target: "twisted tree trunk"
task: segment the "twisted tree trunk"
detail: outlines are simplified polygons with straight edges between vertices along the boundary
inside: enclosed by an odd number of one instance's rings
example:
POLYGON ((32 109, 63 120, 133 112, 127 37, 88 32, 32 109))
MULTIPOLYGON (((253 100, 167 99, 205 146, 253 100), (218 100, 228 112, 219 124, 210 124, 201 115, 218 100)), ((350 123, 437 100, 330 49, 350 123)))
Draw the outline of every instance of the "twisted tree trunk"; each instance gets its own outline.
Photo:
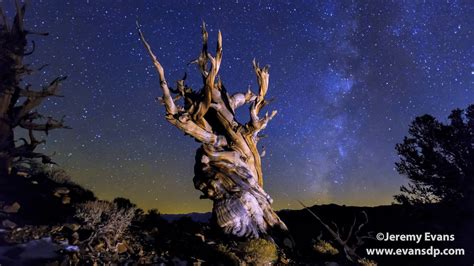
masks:
POLYGON ((202 143, 196 154, 194 186, 204 193, 201 197, 213 200, 213 214, 219 226, 228 234, 240 237, 260 237, 268 234, 272 228, 287 231, 286 227, 271 207, 272 199, 263 189, 263 180, 261 164, 261 156, 257 148, 257 143, 261 137, 259 133, 276 114, 276 111, 259 118, 259 112, 268 103, 265 98, 268 89, 269 75, 267 66, 262 68, 253 60, 253 66, 256 74, 259 87, 258 94, 254 94, 249 90, 245 93, 228 94, 221 80, 217 77, 222 58, 222 36, 219 30, 215 57, 208 52, 208 34, 203 22, 202 29, 202 50, 198 58, 192 62, 197 64, 203 80, 203 88, 196 92, 185 84, 186 74, 183 79, 178 81, 175 89, 168 87, 165 77, 163 68, 154 54, 137 24, 141 40, 148 52, 159 75, 163 97, 158 98, 166 107, 166 119, 178 128, 202 143), (250 106, 250 121, 245 124, 239 123, 235 117, 235 109, 247 104, 250 106), (178 105, 179 99, 183 99, 183 105, 178 105))

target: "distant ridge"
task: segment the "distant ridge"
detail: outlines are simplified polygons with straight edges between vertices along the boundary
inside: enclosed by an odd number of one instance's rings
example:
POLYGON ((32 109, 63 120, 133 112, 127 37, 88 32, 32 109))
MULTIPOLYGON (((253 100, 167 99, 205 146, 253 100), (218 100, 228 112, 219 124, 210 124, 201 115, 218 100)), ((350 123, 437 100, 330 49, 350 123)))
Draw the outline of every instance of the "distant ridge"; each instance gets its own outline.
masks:
MULTIPOLYGON (((190 212, 192 213, 176 214, 161 214, 161 217, 170 222, 173 222, 182 218, 187 217, 191 218, 195 222, 207 223, 210 221, 212 214, 211 212, 200 213, 198 212, 190 212)), ((348 208, 356 210, 361 209, 359 210, 382 208, 390 207, 390 205, 370 206, 350 206, 334 204, 324 204, 320 205, 315 205, 309 208, 323 208, 323 209, 327 208, 331 209, 334 208, 338 209, 339 208, 344 208, 348 207, 348 208)), ((277 211, 277 213, 293 212, 297 212, 301 211, 305 212, 303 208, 298 209, 282 209, 277 211)))
POLYGON ((161 217, 170 222, 173 222, 182 218, 187 217, 191 218, 192 220, 196 222, 207 223, 210 221, 211 217, 211 212, 202 213, 192 212, 193 213, 179 214, 161 214, 161 217))

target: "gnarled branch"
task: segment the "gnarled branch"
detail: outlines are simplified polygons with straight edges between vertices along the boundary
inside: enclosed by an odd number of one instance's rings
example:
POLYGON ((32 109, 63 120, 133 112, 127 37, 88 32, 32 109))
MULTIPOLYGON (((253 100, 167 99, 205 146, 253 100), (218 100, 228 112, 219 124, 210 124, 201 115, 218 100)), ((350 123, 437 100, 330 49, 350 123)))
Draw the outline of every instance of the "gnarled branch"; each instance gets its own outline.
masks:
POLYGON ((230 96, 222 81, 218 75, 222 60, 222 33, 218 31, 215 57, 208 50, 208 35, 204 22, 201 30, 202 40, 202 47, 199 57, 190 63, 196 63, 202 78, 203 84, 201 90, 195 91, 185 85, 185 78, 177 82, 175 90, 167 87, 163 68, 154 54, 139 27, 140 38, 148 52, 160 78, 160 85, 164 95, 160 100, 166 107, 166 119, 172 124, 202 143, 196 155, 194 186, 203 192, 202 198, 207 198, 214 201, 213 209, 218 225, 227 233, 242 237, 257 237, 268 234, 270 228, 278 228, 286 232, 286 227, 271 208, 272 199, 263 189, 263 176, 261 166, 261 156, 257 148, 257 143, 260 138, 259 133, 275 115, 276 110, 259 119, 258 114, 266 104, 265 98, 268 88, 268 67, 260 68, 256 62, 253 63, 259 86, 259 91, 257 95, 249 90, 245 93, 237 93, 230 96), (250 104, 250 122, 241 125, 235 118, 235 110, 246 104, 250 104), (177 100, 184 100, 184 107, 177 106, 177 100))
POLYGON ((142 42, 147 50, 158 73, 159 74, 160 84, 163 94, 162 98, 166 108, 167 113, 166 118, 169 122, 177 127, 200 142, 209 144, 215 146, 221 146, 226 145, 226 140, 223 136, 219 136, 210 131, 210 127, 203 121, 197 121, 186 112, 178 112, 178 110, 185 110, 182 108, 178 108, 176 105, 166 81, 164 70, 145 38, 137 22, 138 31, 142 42))
MULTIPOLYGON (((8 25, 6 17, 2 9, 0 8, 0 52, 0 78, 0 176, 5 176, 9 175, 14 163, 23 160, 23 158, 33 159, 40 158, 43 163, 53 163, 50 157, 34 151, 36 147, 45 141, 39 141, 33 136, 33 131, 42 131, 47 134, 50 130, 58 128, 69 128, 64 125, 63 119, 59 120, 48 117, 44 123, 37 121, 45 118, 33 111, 43 103, 45 99, 55 96, 59 96, 57 93, 61 82, 66 78, 64 77, 58 77, 40 91, 31 90, 31 85, 24 83, 24 76, 32 74, 35 70, 30 69, 28 64, 23 63, 24 57, 34 52, 37 46, 33 41, 31 51, 27 51, 28 42, 26 38, 29 34, 47 35, 47 33, 40 33, 29 31, 24 29, 24 23, 25 5, 20 5, 20 1, 15 1, 16 5, 16 14, 12 24, 8 25), (25 138, 18 139, 24 143, 17 147, 15 137, 17 127, 27 129, 30 137, 29 143, 25 138)), ((37 71, 41 70, 46 65, 42 65, 37 71)))

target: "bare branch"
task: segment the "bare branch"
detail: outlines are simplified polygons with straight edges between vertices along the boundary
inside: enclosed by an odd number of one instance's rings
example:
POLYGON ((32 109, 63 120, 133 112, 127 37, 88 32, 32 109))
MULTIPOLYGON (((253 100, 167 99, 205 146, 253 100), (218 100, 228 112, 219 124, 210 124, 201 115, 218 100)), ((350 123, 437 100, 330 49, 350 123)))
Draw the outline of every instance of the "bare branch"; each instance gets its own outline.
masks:
POLYGON ((205 22, 203 20, 201 28, 202 36, 202 47, 201 52, 199 56, 196 60, 191 61, 190 64, 197 63, 203 79, 204 83, 208 75, 207 64, 209 58, 208 57, 208 34, 205 26, 205 22))
POLYGON ((255 98, 252 103, 250 107, 250 121, 247 125, 251 130, 249 132, 255 136, 262 130, 266 127, 268 123, 277 113, 276 109, 270 114, 266 113, 264 118, 260 119, 259 117, 259 113, 263 107, 267 104, 265 97, 268 90, 269 78, 268 66, 261 68, 259 66, 255 59, 253 61, 253 66, 256 74, 259 87, 259 94, 255 98))
POLYGON ((34 41, 32 41, 32 50, 29 52, 24 53, 24 55, 30 55, 34 53, 36 46, 34 41))
MULTIPOLYGON (((169 122, 177 127, 200 142, 216 146, 226 145, 226 139, 222 136, 218 136, 212 132, 212 129, 208 123, 203 119, 205 106, 201 106, 201 111, 198 110, 197 113, 204 112, 198 116, 202 118, 196 121, 195 117, 191 117, 188 112, 183 112, 179 113, 179 109, 184 110, 184 108, 178 108, 175 104, 173 97, 171 96, 169 88, 166 81, 163 68, 152 51, 150 46, 146 40, 137 22, 138 31, 142 42, 147 50, 160 77, 160 82, 163 93, 162 101, 165 103, 167 113, 166 118, 169 122)), ((208 105, 210 105, 210 92, 212 88, 208 88, 209 94, 207 97, 209 97, 208 105)), ((202 105, 202 101, 198 103, 202 105)), ((195 104, 193 101, 191 104, 195 104)), ((188 98, 187 100, 192 100, 188 98)), ((184 87, 184 80, 183 85, 184 87)))
MULTIPOLYGON (((259 65, 254 58, 253 63, 254 70, 257 76, 257 79, 259 87, 259 94, 257 98, 258 103, 259 101, 259 106, 257 107, 261 108, 262 103, 263 105, 264 98, 268 90, 269 80, 269 74, 268 69, 269 71, 269 67, 267 64, 265 67, 261 68, 260 69, 259 65)), ((257 110, 260 111, 260 109, 257 110)))
POLYGON ((301 206, 305 209, 322 224, 331 235, 334 239, 343 249, 348 260, 355 262, 359 260, 360 256, 356 252, 357 247, 363 244, 362 237, 356 235, 359 233, 360 228, 368 222, 368 218, 366 213, 364 211, 363 213, 367 219, 366 222, 361 224, 355 234, 357 242, 355 246, 351 246, 347 243, 351 240, 353 229, 357 223, 355 218, 347 237, 344 241, 339 232, 337 225, 333 223, 335 225, 336 231, 332 229, 316 214, 308 207, 305 204, 298 200, 301 206))
POLYGON ((48 36, 50 34, 47 32, 38 32, 26 30, 25 31, 24 30, 25 34, 34 35, 44 36, 48 36))
POLYGON ((0 25, 3 27, 3 31, 7 32, 9 31, 8 26, 8 21, 7 21, 5 13, 2 7, 0 7, 0 16, 2 24, 0 25))
POLYGON ((354 220, 347 235, 345 241, 344 239, 344 243, 346 243, 351 239, 354 227, 355 227, 357 221, 357 217, 354 217, 354 220))
POLYGON ((43 144, 47 141, 44 140, 38 141, 34 136, 32 128, 28 130, 29 134, 30 142, 23 138, 19 139, 23 141, 23 145, 16 147, 11 151, 11 155, 14 157, 19 157, 18 161, 22 161, 24 159, 22 158, 32 159, 41 158, 42 163, 47 164, 56 164, 50 157, 41 153, 34 152, 34 151, 38 145, 43 144))
POLYGON ((155 67, 159 75, 160 83, 163 93, 163 100, 164 100, 167 113, 173 115, 177 114, 178 110, 174 102, 167 84, 164 73, 164 70, 151 48, 151 47, 146 40, 137 21, 136 23, 138 32, 139 32, 140 38, 150 56, 155 67))
POLYGON ((12 34, 18 36, 16 37, 24 36, 25 34, 23 24, 23 19, 25 11, 26 4, 23 4, 20 8, 20 4, 19 1, 15 1, 15 2, 17 13, 14 18, 14 21, 12 27, 12 34))
POLYGON ((220 66, 222 59, 222 36, 220 30, 218 33, 218 38, 216 50, 216 57, 214 58, 211 54, 207 52, 207 43, 208 35, 205 26, 204 21, 202 30, 203 34, 203 49, 200 56, 198 60, 201 71, 203 74, 203 78, 206 71, 201 70, 206 68, 207 60, 209 60, 211 64, 211 68, 207 74, 205 78, 205 84, 202 92, 203 96, 202 101, 200 101, 198 108, 193 116, 194 120, 198 123, 202 123, 202 119, 207 112, 210 106, 212 100, 216 101, 216 98, 222 98, 220 97, 213 97, 213 91, 215 88, 215 80, 217 76, 220 66), (205 56, 204 53, 208 53, 205 56))
POLYGON ((65 77, 57 77, 46 87, 40 92, 35 92, 26 90, 22 90, 19 92, 28 98, 21 106, 17 108, 17 112, 14 120, 16 124, 20 122, 28 113, 38 106, 43 102, 44 98, 54 95, 56 95, 58 89, 61 82, 67 78, 65 77))
POLYGON ((248 103, 255 101, 256 97, 257 97, 250 89, 250 87, 249 87, 246 93, 237 93, 233 94, 230 98, 230 103, 233 111, 235 112, 236 109, 248 103))
POLYGON ((227 145, 227 141, 226 141, 225 137, 219 135, 219 136, 204 129, 193 122, 188 113, 184 113, 177 118, 177 119, 173 117, 168 114, 166 118, 170 123, 174 125, 187 134, 193 137, 197 140, 203 143, 212 145, 213 146, 219 147, 227 145))
POLYGON ((52 130, 60 128, 67 129, 72 129, 69 127, 64 125, 64 116, 61 120, 57 120, 51 117, 48 117, 46 123, 37 123, 32 121, 35 119, 30 119, 32 118, 22 120, 19 125, 23 128, 26 129, 36 131, 42 131, 46 133, 47 136, 50 130, 52 130))

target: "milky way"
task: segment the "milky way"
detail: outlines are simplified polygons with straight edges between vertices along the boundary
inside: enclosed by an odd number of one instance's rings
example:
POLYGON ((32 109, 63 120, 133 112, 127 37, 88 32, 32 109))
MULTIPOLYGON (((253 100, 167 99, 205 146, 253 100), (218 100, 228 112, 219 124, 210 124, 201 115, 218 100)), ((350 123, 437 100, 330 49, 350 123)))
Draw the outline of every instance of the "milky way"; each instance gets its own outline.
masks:
MULTIPOLYGON (((350 205, 375 205, 392 203, 392 197, 406 181, 393 170, 397 156, 394 147, 406 134, 409 123, 415 116, 430 113, 445 121, 451 109, 464 107, 474 102, 474 75, 473 44, 474 6, 468 2, 414 1, 328 1, 324 2, 238 1, 174 3, 170 1, 32 1, 27 10, 26 27, 35 31, 49 31, 50 37, 32 37, 36 43, 36 53, 27 59, 36 67, 46 63, 51 65, 27 81, 43 85, 58 75, 68 75, 61 89, 65 97, 50 99, 41 109, 47 114, 66 115, 66 122, 74 129, 52 132, 43 148, 46 153, 55 153, 54 159, 71 173, 75 181, 91 189, 100 197, 111 199, 117 196, 127 197, 143 208, 156 208, 164 212, 206 211, 210 209, 210 201, 201 200, 192 183, 195 150, 199 145, 166 122, 164 118, 164 108, 154 101, 160 95, 158 78, 138 38, 134 21, 139 20, 148 39, 166 70, 169 83, 178 79, 187 71, 190 86, 200 88, 199 73, 188 62, 198 56, 200 48, 200 24, 204 20, 208 26, 212 48, 219 28, 223 33, 224 57, 220 75, 229 92, 245 91, 249 85, 256 90, 256 81, 251 65, 252 58, 271 66, 269 96, 276 98, 268 108, 278 110, 278 114, 265 131, 268 137, 261 142, 268 154, 262 159, 266 190, 275 198, 275 208, 297 208, 296 198, 310 204, 331 202, 350 205)), ((238 112, 239 120, 244 123, 248 116, 246 108, 238 112)), ((13 4, 4 2, 10 18, 13 13, 13 4)))

